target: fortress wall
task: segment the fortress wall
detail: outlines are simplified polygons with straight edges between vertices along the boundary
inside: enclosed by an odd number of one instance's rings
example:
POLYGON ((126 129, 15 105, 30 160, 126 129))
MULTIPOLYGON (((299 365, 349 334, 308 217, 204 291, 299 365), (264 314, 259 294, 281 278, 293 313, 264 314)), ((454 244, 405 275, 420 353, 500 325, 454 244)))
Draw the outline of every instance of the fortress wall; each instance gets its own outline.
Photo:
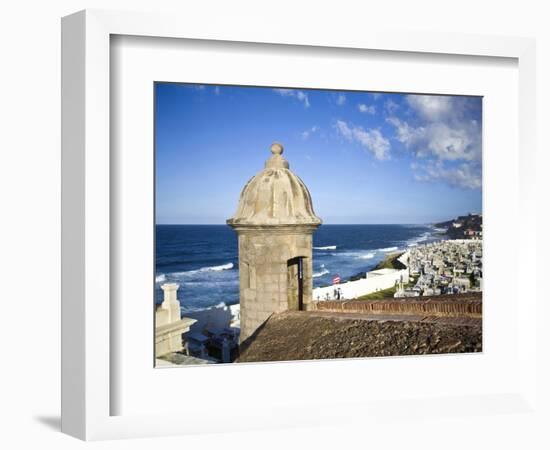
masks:
POLYGON ((466 317, 481 317, 482 313, 482 303, 481 294, 477 296, 471 295, 467 298, 443 295, 444 296, 430 297, 421 300, 419 299, 395 299, 363 301, 359 300, 341 301, 329 301, 317 302, 317 311, 355 313, 378 314, 423 315, 451 317, 457 316, 466 317))
POLYGON ((303 284, 304 308, 308 307, 312 287, 311 278, 311 246, 312 239, 311 232, 299 233, 276 233, 261 231, 249 231, 239 233, 240 310, 241 340, 247 339, 271 314, 289 310, 287 261, 298 256, 304 257, 304 277, 303 284))

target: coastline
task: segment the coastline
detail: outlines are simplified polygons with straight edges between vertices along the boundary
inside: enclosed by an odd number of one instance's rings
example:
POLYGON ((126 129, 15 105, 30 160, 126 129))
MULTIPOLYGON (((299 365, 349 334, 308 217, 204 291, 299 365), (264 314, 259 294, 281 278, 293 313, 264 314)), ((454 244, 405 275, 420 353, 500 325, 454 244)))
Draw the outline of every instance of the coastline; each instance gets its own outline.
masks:
POLYGON ((396 269, 401 270, 406 268, 406 265, 402 263, 399 259, 407 252, 405 251, 400 251, 392 253, 385 256, 385 257, 381 262, 377 264, 373 270, 386 269, 396 269))
MULTIPOLYGON (((404 343, 404 347, 380 347, 379 340, 375 339, 358 354, 351 348, 344 353, 359 356, 381 356, 387 354, 418 354, 456 351, 463 352, 481 351, 480 339, 482 298, 481 284, 454 291, 434 292, 435 284, 425 284, 430 274, 435 282, 434 274, 439 273, 430 269, 431 264, 437 269, 437 257, 445 259, 445 266, 454 274, 458 264, 464 264, 463 256, 473 257, 481 270, 482 250, 480 239, 447 239, 433 240, 433 234, 427 243, 411 246, 395 251, 385 248, 387 254, 370 270, 363 272, 364 277, 312 290, 313 301, 312 308, 305 311, 288 311, 270 316, 267 330, 260 329, 261 337, 256 336, 255 350, 237 361, 255 360, 259 361, 266 360, 257 344, 264 341, 269 354, 274 351, 270 346, 274 338, 279 340, 278 322, 283 319, 282 331, 296 320, 304 320, 304 326, 319 325, 336 332, 342 327, 360 327, 368 335, 373 329, 399 338, 404 343), (409 334, 407 330, 453 337, 447 344, 431 346, 415 339, 405 338, 409 334), (465 347, 455 343, 467 338, 470 343, 465 347), (428 264, 428 268, 418 266, 419 262, 428 264), (412 348, 421 349, 410 352, 412 348)), ((241 305, 222 302, 212 306, 192 310, 180 304, 181 316, 193 321, 186 338, 193 348, 194 355, 203 354, 206 341, 211 346, 220 340, 219 336, 226 336, 233 350, 241 329, 241 305)), ((452 287, 457 279, 464 280, 468 271, 463 271, 464 275, 450 277, 452 287)), ((330 358, 333 353, 318 353, 315 359, 330 358)), ((223 352, 215 358, 229 358, 223 352)), ((293 359, 287 355, 282 360, 293 359)))
MULTIPOLYGON (((331 287, 333 277, 339 275, 343 283, 366 278, 366 273, 386 268, 391 269, 404 269, 398 259, 405 253, 428 244, 449 240, 443 229, 427 224, 420 225, 328 225, 318 230, 319 235, 313 245, 313 277, 314 289, 331 287)), ((205 235, 208 240, 214 231, 224 232, 226 226, 180 226, 173 225, 159 227, 174 235, 180 227, 183 234, 188 234, 193 228, 195 233, 201 233, 202 242, 209 246, 188 244, 191 237, 174 248, 166 247, 172 253, 157 253, 157 269, 155 283, 156 303, 162 299, 160 284, 167 282, 178 283, 180 287, 179 295, 182 313, 202 311, 221 306, 239 305, 238 289, 239 283, 239 274, 236 256, 236 245, 229 240, 219 238, 220 234, 216 232, 211 244, 204 240, 205 235), (213 242, 225 243, 221 248, 213 242), (178 261, 185 261, 186 266, 182 266, 178 261), (211 253, 203 254, 204 249, 211 253), (173 261, 177 264, 170 267, 173 261)))
POLYGON ((405 251, 388 254, 373 270, 365 272, 343 282, 313 289, 313 300, 319 302, 333 300, 339 301, 344 300, 359 299, 368 300, 377 298, 408 297, 416 297, 424 295, 437 295, 458 293, 474 287, 475 283, 479 282, 479 287, 473 290, 482 290, 481 264, 482 250, 476 247, 476 243, 482 243, 481 239, 445 239, 411 247, 405 251), (426 261, 426 268, 419 269, 418 253, 429 252, 437 253, 426 261), (462 255, 471 251, 473 246, 473 260, 464 259, 462 255), (454 258, 446 262, 441 254, 449 249, 451 253, 447 258, 454 258), (414 283, 414 287, 408 285, 411 278, 414 283), (472 271, 474 267, 477 272, 475 276, 472 271), (457 260, 457 247, 460 255, 457 260), (469 273, 468 277, 460 274, 469 273), (377 294, 370 299, 370 294, 377 294))
MULTIPOLYGON (((157 244, 156 249, 155 298, 158 305, 162 300, 162 292, 159 286, 163 283, 176 283, 180 285, 178 295, 184 312, 208 309, 221 304, 230 305, 239 303, 239 276, 236 238, 230 228, 225 225, 158 225, 156 234, 157 244)), ((415 225, 388 225, 324 225, 315 232, 313 246, 313 287, 329 286, 337 273, 345 281, 360 273, 362 277, 366 271, 370 271, 390 252, 433 240, 433 228, 427 224, 415 225)))

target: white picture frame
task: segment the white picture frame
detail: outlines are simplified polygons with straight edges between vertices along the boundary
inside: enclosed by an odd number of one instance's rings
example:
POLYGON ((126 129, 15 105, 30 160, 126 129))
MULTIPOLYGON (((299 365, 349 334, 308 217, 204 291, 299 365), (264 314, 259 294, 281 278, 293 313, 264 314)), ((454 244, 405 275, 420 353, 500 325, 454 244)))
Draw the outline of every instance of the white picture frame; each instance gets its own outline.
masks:
MULTIPOLYGON (((112 394, 117 387, 112 381, 111 366, 117 355, 112 353, 110 336, 114 333, 110 300, 112 294, 110 277, 111 251, 111 184, 117 175, 111 171, 110 88, 110 43, 112 35, 154 37, 264 44, 278 44, 345 49, 364 49, 380 51, 510 58, 517 60, 519 81, 518 102, 519 158, 518 207, 525 227, 535 229, 535 197, 530 175, 535 172, 535 45, 533 39, 430 33, 423 34, 376 31, 340 33, 336 36, 312 27, 307 34, 292 27, 281 32, 280 26, 243 22, 238 28, 229 23, 218 23, 216 28, 206 28, 192 17, 92 10, 80 12, 64 18, 62 24, 62 108, 62 172, 62 431, 85 440, 168 435, 209 431, 187 413, 113 415, 112 394)), ((536 394, 536 353, 532 351, 536 341, 536 319, 524 311, 535 310, 536 294, 533 288, 522 304, 526 308, 517 315, 520 367, 516 388, 501 395, 473 395, 468 398, 433 398, 409 407, 411 413, 436 403, 443 412, 468 415, 470 403, 483 404, 484 414, 495 414, 505 405, 519 413, 534 409, 536 394)), ((269 427, 292 425, 308 426, 313 423, 353 417, 375 417, 382 409, 386 415, 392 406, 383 403, 343 402, 322 407, 306 404, 301 407, 278 405, 269 427)), ((268 411, 241 411, 242 415, 226 424, 216 423, 215 429, 242 430, 264 428, 268 411)), ((536 234, 522 236, 522 245, 517 250, 519 260, 536 260, 536 234)))

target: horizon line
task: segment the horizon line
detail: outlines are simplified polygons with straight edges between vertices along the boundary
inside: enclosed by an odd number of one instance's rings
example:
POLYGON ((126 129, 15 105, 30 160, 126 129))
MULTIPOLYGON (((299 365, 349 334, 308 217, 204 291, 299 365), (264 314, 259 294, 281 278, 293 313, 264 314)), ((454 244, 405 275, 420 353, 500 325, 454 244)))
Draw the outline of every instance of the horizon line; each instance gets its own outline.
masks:
MULTIPOLYGON (((324 225, 427 225, 437 223, 437 221, 432 222, 408 223, 402 222, 404 223, 322 223, 321 226, 324 225)), ((159 225, 160 226, 221 226, 219 225, 230 226, 225 223, 155 223, 155 226, 159 225)), ((444 219, 442 222, 446 222, 444 219)))

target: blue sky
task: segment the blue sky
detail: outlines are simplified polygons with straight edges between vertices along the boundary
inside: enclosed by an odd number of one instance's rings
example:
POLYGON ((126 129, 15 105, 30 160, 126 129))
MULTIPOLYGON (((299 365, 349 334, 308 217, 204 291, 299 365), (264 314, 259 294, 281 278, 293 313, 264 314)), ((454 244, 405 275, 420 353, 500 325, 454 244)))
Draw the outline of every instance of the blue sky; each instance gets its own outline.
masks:
POLYGON ((247 181, 262 169, 273 141, 284 144, 284 155, 293 171, 306 183, 312 196, 316 213, 326 224, 427 223, 448 219, 470 212, 481 212, 481 139, 482 101, 480 97, 440 96, 297 89, 289 89, 156 83, 156 220, 158 224, 222 224, 235 212, 241 190, 247 181))

